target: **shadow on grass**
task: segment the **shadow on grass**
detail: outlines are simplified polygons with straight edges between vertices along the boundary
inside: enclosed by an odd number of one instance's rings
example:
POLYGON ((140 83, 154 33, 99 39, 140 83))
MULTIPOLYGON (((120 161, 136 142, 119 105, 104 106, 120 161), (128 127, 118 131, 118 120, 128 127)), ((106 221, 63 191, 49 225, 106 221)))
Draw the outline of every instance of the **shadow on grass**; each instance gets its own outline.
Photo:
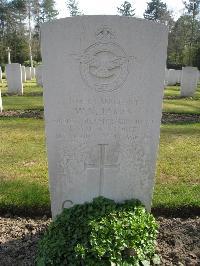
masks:
POLYGON ((184 124, 189 124, 200 123, 200 114, 188 114, 176 113, 172 113, 162 112, 162 124, 179 124, 177 125, 184 124))
MULTIPOLYGON (((173 136, 173 138, 169 138, 169 141, 172 142, 172 140, 176 141, 176 136, 180 136, 181 135, 185 136, 187 135, 189 136, 194 135, 198 135, 196 136, 200 137, 200 123, 188 123, 182 122, 184 123, 176 124, 177 125, 171 124, 166 124, 163 126, 161 126, 161 135, 169 135, 173 136)), ((167 141, 166 139, 165 141, 167 141)))
POLYGON ((24 96, 30 97, 39 96, 43 96, 43 92, 26 92, 25 91, 24 96))
POLYGON ((50 216, 50 201, 48 187, 47 185, 29 181, 23 180, 4 180, 0 182, 0 214, 7 214, 18 215, 27 217, 28 216, 34 217, 47 215, 50 216))

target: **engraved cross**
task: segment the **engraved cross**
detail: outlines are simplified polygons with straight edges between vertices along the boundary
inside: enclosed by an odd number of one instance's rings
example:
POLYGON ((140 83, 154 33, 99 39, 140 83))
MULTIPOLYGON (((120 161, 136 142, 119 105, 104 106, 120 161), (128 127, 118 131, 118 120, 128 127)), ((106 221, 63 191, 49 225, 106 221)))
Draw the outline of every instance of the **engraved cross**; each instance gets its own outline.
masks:
POLYGON ((98 144, 99 148, 100 156, 99 162, 96 164, 90 164, 85 163, 84 166, 85 169, 99 169, 99 173, 100 177, 99 182, 99 196, 103 195, 102 194, 103 185, 104 181, 104 172, 106 168, 118 168, 119 166, 119 164, 107 164, 105 163, 106 151, 106 146, 109 144, 98 144))

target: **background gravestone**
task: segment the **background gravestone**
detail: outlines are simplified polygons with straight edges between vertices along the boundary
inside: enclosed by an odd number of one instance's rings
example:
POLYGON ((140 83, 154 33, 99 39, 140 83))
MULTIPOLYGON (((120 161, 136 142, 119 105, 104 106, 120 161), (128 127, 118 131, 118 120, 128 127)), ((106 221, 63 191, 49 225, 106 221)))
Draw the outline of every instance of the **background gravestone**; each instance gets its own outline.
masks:
POLYGON ((35 67, 31 67, 31 79, 35 79, 35 67))
POLYGON ((195 67, 191 67, 187 66, 189 67, 183 67, 182 71, 181 86, 181 96, 185 97, 189 97, 194 95, 195 91, 197 90, 198 76, 198 69, 195 67))
POLYGON ((40 65, 36 67, 35 72, 36 81, 39 86, 43 86, 42 79, 42 65, 40 65))
POLYGON ((26 82, 26 70, 25 66, 21 66, 22 72, 22 82, 26 82))
POLYGON ((178 75, 176 74, 178 74, 175 69, 169 69, 168 72, 168 76, 167 85, 169 86, 176 85, 176 84, 178 81, 178 75))
POLYGON ((44 96, 49 169, 49 176, 52 212, 53 216, 61 212, 62 208, 77 203, 82 203, 100 195, 118 201, 135 198, 140 199, 150 210, 153 188, 157 146, 159 141, 162 99, 164 88, 163 84, 166 60, 167 36, 167 28, 163 25, 150 22, 145 20, 115 16, 82 16, 63 19, 42 25, 42 47, 43 69, 44 96))
POLYGON ((31 72, 31 67, 26 67, 26 80, 31 80, 32 79, 31 72))
POLYGON ((182 70, 176 70, 177 78, 177 83, 181 83, 182 70))
POLYGON ((16 93, 22 95, 23 93, 22 75, 21 65, 17 63, 6 64, 6 75, 8 87, 8 93, 16 93))

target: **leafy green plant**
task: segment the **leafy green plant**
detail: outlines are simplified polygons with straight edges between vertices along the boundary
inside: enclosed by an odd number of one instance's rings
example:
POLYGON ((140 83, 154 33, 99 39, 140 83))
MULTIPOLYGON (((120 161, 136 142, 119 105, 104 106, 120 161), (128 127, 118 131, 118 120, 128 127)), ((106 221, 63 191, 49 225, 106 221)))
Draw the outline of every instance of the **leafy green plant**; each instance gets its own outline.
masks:
POLYGON ((97 266, 116 265, 120 266, 137 265, 148 265, 154 256, 155 250, 155 243, 158 226, 153 216, 145 210, 144 206, 137 200, 130 200, 123 203, 116 203, 111 200, 100 197, 95 199, 90 203, 86 203, 82 205, 76 205, 69 209, 65 209, 51 224, 49 228, 39 243, 37 262, 37 266, 48 265, 76 265, 97 266))

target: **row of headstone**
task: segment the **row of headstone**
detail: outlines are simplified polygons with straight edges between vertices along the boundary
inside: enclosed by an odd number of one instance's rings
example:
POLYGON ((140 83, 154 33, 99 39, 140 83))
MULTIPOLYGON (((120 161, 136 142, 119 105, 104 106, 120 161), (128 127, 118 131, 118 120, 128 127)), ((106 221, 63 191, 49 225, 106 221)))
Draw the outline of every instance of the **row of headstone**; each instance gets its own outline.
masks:
POLYGON ((149 211, 150 209, 153 190, 156 158, 156 153, 159 141, 164 74, 166 61, 167 41, 167 26, 131 17, 107 16, 81 16, 73 18, 67 18, 42 25, 42 55, 44 67, 43 71, 45 113, 49 168, 49 177, 51 197, 51 205, 53 218, 65 208, 78 203, 90 201, 95 197, 102 196, 118 201, 135 198, 141 200, 149 211))
POLYGON ((181 95, 182 97, 186 97, 193 96, 193 95, 197 89, 197 86, 200 75, 200 73, 196 67, 191 67, 187 66, 189 67, 183 67, 182 70, 168 69, 165 70, 165 86, 172 86, 178 84, 176 83, 180 83, 181 85, 181 95))

